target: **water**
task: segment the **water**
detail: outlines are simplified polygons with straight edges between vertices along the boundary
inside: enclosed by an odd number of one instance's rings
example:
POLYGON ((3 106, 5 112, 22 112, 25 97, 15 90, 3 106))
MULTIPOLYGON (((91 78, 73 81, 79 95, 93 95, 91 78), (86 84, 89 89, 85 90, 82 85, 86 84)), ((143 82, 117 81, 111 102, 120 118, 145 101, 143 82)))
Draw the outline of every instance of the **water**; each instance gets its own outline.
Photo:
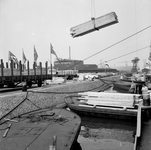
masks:
POLYGON ((82 150, 132 150, 133 148, 134 137, 136 128, 136 122, 131 122, 120 120, 112 119, 98 118, 94 118, 81 116, 82 122, 81 130, 79 135, 78 138, 78 142, 80 143, 82 150))
MULTIPOLYGON (((134 142, 134 137, 136 129, 136 121, 131 121, 114 119, 100 118, 96 118, 81 116, 82 122, 81 130, 79 135, 78 138, 78 143, 79 143, 81 147, 80 146, 79 150, 133 150, 134 142)), ((114 90, 111 92, 119 92, 115 90, 114 90)), ((112 90, 110 89, 107 91, 109 92, 112 90)))

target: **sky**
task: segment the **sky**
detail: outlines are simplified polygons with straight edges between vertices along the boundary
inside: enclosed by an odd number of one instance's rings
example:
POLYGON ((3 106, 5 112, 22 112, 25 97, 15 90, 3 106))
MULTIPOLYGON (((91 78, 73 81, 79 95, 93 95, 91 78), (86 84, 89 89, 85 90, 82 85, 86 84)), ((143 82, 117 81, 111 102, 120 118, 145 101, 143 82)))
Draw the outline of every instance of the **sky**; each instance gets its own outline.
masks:
MULTIPOLYGON (((34 60, 34 44, 38 55, 38 62, 42 62, 43 66, 46 61, 50 62, 50 42, 52 45, 54 50, 59 58, 68 59, 71 55, 71 59, 80 60, 84 60, 84 64, 94 64, 98 65, 106 60, 110 67, 115 67, 123 65, 132 65, 132 60, 137 56, 140 60, 138 66, 143 67, 144 63, 148 61, 151 42, 151 0, 0 0, 0 59, 3 59, 4 63, 8 61, 8 52, 10 51, 20 60, 22 60, 22 52, 23 50, 31 66, 34 60), (91 16, 96 18, 112 12, 115 12, 118 18, 119 23, 107 27, 99 30, 79 37, 73 38, 70 34, 70 28, 91 20, 91 16), (138 34, 130 36, 142 30, 144 30, 138 34), (69 57, 69 50, 70 49, 71 54, 69 57), (122 40, 126 38, 128 40, 122 40)), ((56 58, 53 54, 52 59, 52 63, 56 58)))

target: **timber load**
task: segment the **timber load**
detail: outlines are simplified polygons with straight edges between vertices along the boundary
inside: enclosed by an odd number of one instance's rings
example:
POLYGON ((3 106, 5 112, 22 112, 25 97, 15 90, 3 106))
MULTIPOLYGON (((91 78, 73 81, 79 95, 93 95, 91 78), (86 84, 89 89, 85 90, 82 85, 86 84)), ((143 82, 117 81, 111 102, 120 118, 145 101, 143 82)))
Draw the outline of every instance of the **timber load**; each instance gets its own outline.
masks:
POLYGON ((140 99, 140 95, 138 94, 133 94, 115 93, 95 92, 84 92, 82 93, 78 93, 78 96, 72 96, 66 99, 65 101, 70 109, 71 110, 76 113, 80 115, 82 115, 105 118, 113 118, 131 120, 136 120, 137 118, 138 106, 140 99))
POLYGON ((84 35, 89 33, 103 28, 114 24, 118 23, 118 21, 117 16, 115 12, 112 12, 110 13, 97 18, 91 18, 91 20, 82 24, 76 26, 71 28, 71 30, 70 28, 71 34, 73 38, 76 37, 84 35))

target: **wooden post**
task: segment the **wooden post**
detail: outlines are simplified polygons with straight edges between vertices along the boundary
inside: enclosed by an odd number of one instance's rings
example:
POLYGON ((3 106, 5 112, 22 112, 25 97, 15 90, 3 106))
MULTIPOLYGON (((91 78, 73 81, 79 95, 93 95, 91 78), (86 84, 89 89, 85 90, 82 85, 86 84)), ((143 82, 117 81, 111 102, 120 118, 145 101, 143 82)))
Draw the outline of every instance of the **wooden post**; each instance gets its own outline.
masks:
POLYGON ((36 63, 35 61, 33 65, 34 72, 35 82, 36 80, 36 63))
POLYGON ((40 74, 42 78, 42 63, 41 62, 39 63, 40 67, 40 74))
POLYGON ((51 65, 51 81, 53 79, 52 76, 52 62, 51 65))
POLYGON ((43 80, 42 77, 43 79, 42 72, 42 63, 41 62, 39 63, 40 69, 40 78, 41 82, 43 80))
POLYGON ((28 75, 29 77, 29 60, 27 63, 27 67, 28 75))
POLYGON ((13 69, 14 63, 12 59, 10 64, 11 70, 11 75, 13 79, 13 69))
POLYGON ((20 75, 20 79, 22 82, 22 65, 20 60, 19 63, 19 67, 20 75))
POLYGON ((46 78, 48 78, 48 65, 47 60, 45 64, 46 74, 46 78))
POLYGON ((1 61, 1 75, 3 78, 4 73, 3 70, 4 66, 2 58, 1 61))
POLYGON ((8 62, 6 62, 6 68, 8 68, 8 62))

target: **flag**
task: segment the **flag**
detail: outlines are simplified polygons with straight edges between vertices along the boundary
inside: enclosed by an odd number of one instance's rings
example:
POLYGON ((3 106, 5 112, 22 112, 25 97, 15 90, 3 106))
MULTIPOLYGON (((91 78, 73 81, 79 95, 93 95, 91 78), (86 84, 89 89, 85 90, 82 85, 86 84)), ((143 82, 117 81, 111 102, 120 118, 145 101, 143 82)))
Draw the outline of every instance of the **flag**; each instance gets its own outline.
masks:
POLYGON ((25 55, 23 50, 23 57, 22 55, 23 59, 23 64, 25 64, 27 60, 26 56, 25 55))
POLYGON ((17 64, 18 64, 18 59, 17 58, 13 53, 9 51, 9 58, 10 62, 12 59, 14 63, 17 64))
POLYGON ((109 67, 108 63, 107 65, 106 63, 105 65, 109 67))
POLYGON ((56 53, 55 52, 51 43, 50 42, 51 49, 51 53, 55 55, 57 57, 56 53))
POLYGON ((105 60, 105 65, 109 67, 109 66, 105 60))
POLYGON ((52 44, 50 42, 51 54, 54 54, 56 57, 59 62, 59 59, 56 53, 53 48, 52 44))
POLYGON ((38 54, 34 45, 34 62, 37 62, 38 56, 38 54))

